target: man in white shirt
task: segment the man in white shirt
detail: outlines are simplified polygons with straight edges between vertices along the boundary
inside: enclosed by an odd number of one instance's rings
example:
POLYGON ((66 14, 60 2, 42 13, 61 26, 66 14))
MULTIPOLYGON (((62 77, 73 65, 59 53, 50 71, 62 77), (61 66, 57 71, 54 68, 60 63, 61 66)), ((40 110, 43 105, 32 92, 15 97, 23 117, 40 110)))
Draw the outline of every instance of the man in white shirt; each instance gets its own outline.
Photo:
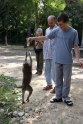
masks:
MULTIPOLYGON (((55 76, 52 74, 55 74, 53 68, 54 63, 53 65, 53 58, 54 50, 55 46, 54 48, 55 44, 54 39, 51 40, 51 43, 49 38, 48 40, 44 41, 43 49, 43 53, 45 62, 45 76, 47 84, 46 87, 43 88, 43 90, 48 90, 52 89, 52 79, 56 79, 52 77, 55 76)), ((45 34, 46 36, 51 33, 51 31, 57 27, 56 23, 55 25, 56 21, 55 16, 54 15, 50 15, 48 18, 48 22, 49 28, 46 29, 46 33, 45 34)), ((55 93, 55 86, 54 88, 51 92, 51 93, 55 93)), ((54 82, 56 81, 54 80, 53 80, 54 82)))

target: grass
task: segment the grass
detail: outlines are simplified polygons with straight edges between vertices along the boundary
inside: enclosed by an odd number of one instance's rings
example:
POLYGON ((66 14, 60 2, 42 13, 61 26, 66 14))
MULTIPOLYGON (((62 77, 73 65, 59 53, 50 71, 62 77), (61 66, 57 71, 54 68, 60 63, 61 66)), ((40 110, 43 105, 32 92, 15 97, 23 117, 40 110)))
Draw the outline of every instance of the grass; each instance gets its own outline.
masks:
POLYGON ((0 82, 1 84, 4 83, 0 88, 0 108, 4 109, 4 112, 2 113, 0 113, 0 123, 5 124, 9 124, 9 122, 11 118, 11 114, 8 116, 8 112, 9 113, 12 113, 16 108, 17 110, 16 105, 18 102, 18 100, 15 100, 19 98, 19 96, 15 91, 15 89, 13 85, 17 80, 15 78, 7 76, 1 75, 0 76, 0 82))
POLYGON ((61 119, 60 124, 63 124, 63 121, 61 119))

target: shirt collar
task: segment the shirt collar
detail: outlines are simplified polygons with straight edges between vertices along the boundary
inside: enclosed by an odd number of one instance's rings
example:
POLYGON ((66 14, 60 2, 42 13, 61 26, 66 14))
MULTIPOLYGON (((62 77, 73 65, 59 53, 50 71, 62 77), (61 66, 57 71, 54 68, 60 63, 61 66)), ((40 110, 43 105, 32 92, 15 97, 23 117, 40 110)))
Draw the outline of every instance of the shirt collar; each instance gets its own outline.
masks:
POLYGON ((49 26, 50 31, 51 30, 52 30, 57 27, 56 23, 55 26, 51 29, 50 28, 49 26))

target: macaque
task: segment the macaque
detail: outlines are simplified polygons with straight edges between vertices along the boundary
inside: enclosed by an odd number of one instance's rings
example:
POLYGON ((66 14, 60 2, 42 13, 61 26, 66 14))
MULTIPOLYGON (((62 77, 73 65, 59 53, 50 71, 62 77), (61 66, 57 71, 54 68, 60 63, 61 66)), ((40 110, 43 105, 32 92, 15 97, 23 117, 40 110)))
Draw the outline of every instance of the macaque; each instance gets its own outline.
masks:
POLYGON ((26 90, 30 91, 29 92, 29 94, 26 100, 28 102, 29 102, 29 98, 31 95, 33 90, 31 86, 30 87, 30 83, 32 78, 32 61, 31 54, 29 51, 28 55, 30 59, 30 62, 27 62, 27 51, 26 54, 25 61, 24 61, 22 70, 23 74, 22 88, 22 104, 26 103, 24 101, 24 95, 26 90))

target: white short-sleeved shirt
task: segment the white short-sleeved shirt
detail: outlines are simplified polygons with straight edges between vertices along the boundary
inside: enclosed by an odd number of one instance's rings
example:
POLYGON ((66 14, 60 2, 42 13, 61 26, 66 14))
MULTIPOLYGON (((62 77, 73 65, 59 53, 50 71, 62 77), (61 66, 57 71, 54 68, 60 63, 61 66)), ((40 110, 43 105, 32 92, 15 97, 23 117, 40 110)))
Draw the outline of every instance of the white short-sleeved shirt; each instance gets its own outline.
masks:
MULTIPOLYGON (((54 45, 55 47, 55 41, 54 40, 56 39, 51 39, 53 40, 49 39, 44 41, 43 50, 44 59, 53 59, 54 52, 55 48, 54 45)), ((46 29, 46 35, 45 33, 46 36, 50 34, 53 30, 59 26, 55 25, 52 30, 51 28, 50 30, 50 27, 46 29)))
POLYGON ((55 29, 48 35, 46 36, 50 39, 56 39, 53 41, 57 42, 55 44, 55 48, 54 59, 56 63, 65 64, 72 64, 73 60, 72 57, 72 53, 71 50, 72 52, 72 47, 74 47, 74 45, 78 45, 79 43, 78 37, 78 33, 74 28, 70 27, 68 30, 64 31, 59 27, 55 29))

